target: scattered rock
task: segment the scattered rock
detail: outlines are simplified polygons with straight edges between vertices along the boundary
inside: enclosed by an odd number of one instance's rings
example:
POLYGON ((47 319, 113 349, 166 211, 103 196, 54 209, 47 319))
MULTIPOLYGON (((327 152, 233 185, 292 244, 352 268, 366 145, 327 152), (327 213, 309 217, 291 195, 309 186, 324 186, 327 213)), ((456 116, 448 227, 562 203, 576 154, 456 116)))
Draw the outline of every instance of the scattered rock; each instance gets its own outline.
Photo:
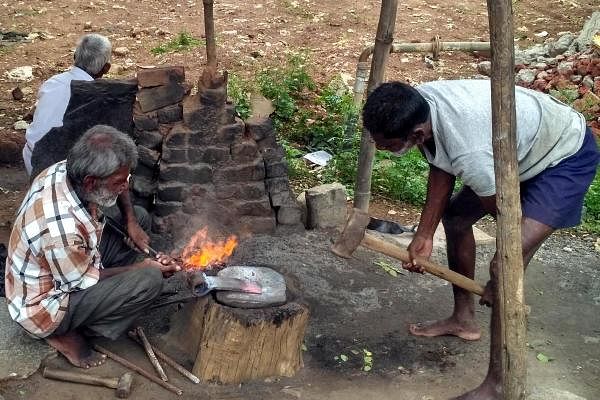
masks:
POLYGON ((33 79, 33 70, 32 66, 21 66, 8 71, 3 74, 12 82, 22 82, 29 81, 33 79))
POLYGON ((126 56, 129 52, 129 49, 126 47, 118 47, 113 49, 113 54, 117 56, 122 57, 126 56))
POLYGON ((23 133, 16 132, 12 131, 8 131, 3 133, 0 137, 0 163, 16 163, 21 162, 22 158, 22 151, 25 141, 23 133))
POLYGON ((558 64, 557 68, 557 72, 561 75, 568 75, 572 74, 573 68, 574 65, 572 61, 566 61, 558 64))
POLYGON ((600 30, 600 11, 597 11, 592 14, 590 18, 584 25, 578 37, 574 40, 572 45, 570 49, 572 49, 575 51, 583 51, 588 48, 589 48, 592 42, 592 39, 596 33, 600 30))
POLYGON ((558 40, 552 43, 548 47, 548 55, 554 57, 567 51, 575 39, 574 35, 570 33, 565 33, 567 34, 562 35, 558 40))
POLYGON ((477 70, 480 74, 488 76, 491 76, 491 70, 492 66, 491 61, 483 61, 477 64, 477 70))
POLYGON ((13 99, 19 101, 23 99, 24 98, 24 94, 20 87, 18 86, 11 91, 11 92, 13 99))
POLYGON ((18 120, 20 121, 15 122, 14 126, 13 126, 15 130, 25 130, 27 129, 29 125, 26 121, 22 120, 18 120))
POLYGON ((92 29, 92 25, 91 21, 87 21, 84 23, 83 30, 86 31, 91 31, 92 29))
POLYGON ((536 76, 536 74, 534 70, 526 69, 522 69, 516 74, 515 79, 516 84, 522 85, 526 85, 530 84, 535 80, 536 76))

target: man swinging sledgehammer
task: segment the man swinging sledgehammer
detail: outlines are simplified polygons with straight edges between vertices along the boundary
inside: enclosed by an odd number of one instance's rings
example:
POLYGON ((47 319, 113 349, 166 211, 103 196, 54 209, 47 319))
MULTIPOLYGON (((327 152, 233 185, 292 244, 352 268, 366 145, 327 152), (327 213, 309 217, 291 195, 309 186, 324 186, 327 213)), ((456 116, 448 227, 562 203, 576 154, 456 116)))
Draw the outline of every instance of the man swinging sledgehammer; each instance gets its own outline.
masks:
MULTIPOLYGON (((363 109, 363 122, 379 149, 388 150, 399 156, 417 146, 430 164, 427 197, 416 234, 408 248, 409 259, 402 267, 414 272, 424 272, 417 259, 429 259, 433 246, 433 233, 441 220, 446 233, 448 262, 450 269, 473 280, 475 268, 475 243, 471 227, 486 214, 496 216, 494 164, 492 144, 491 82, 484 80, 457 80, 426 83, 415 88, 400 82, 384 83, 370 94, 363 109), (453 195, 453 187, 458 176, 464 184, 460 191, 453 195)), ((542 244, 556 229, 572 227, 580 223, 584 196, 595 175, 600 156, 592 133, 586 126, 584 117, 570 107, 545 94, 516 86, 517 148, 522 214, 521 224, 523 257, 525 267, 542 244)), ((482 335, 475 319, 474 299, 470 292, 454 285, 454 310, 450 318, 412 324, 408 328, 412 335, 429 337, 452 335, 468 340, 478 340, 482 335)), ((481 386, 463 395, 459 399, 502 399, 500 332, 498 306, 492 312, 491 336, 492 346, 488 374, 481 386)), ((493 305, 493 284, 498 273, 494 256, 490 264, 491 281, 487 285, 479 303, 493 305)))

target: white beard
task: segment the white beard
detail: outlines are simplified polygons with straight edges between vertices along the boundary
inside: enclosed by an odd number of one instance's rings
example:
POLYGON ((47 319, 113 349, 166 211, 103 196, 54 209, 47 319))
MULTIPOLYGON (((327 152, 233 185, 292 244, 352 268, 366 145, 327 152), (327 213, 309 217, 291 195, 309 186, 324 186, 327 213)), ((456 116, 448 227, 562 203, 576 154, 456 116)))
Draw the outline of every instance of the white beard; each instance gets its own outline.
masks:
POLYGON ((94 203, 103 208, 113 207, 117 203, 118 194, 116 195, 104 187, 101 187, 96 190, 92 192, 87 194, 87 201, 94 203))

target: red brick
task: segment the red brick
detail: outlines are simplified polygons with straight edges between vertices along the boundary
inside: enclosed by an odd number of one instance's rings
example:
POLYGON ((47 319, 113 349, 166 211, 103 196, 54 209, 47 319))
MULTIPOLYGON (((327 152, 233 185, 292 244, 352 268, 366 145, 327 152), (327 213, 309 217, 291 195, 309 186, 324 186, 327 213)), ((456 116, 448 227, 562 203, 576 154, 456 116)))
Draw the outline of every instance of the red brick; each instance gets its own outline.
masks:
POLYGON ((164 67, 143 69, 138 69, 137 73, 138 85, 143 88, 152 87, 169 84, 171 81, 181 83, 185 82, 185 71, 183 66, 172 66, 168 67, 164 67))

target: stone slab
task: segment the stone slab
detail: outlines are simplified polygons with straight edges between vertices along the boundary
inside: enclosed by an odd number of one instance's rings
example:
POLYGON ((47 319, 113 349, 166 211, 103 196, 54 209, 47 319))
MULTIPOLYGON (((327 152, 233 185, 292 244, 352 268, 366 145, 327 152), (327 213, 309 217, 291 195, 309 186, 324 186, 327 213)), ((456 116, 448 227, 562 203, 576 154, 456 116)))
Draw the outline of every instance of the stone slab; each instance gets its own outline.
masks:
POLYGON ((343 185, 339 183, 331 183, 317 186, 307 190, 305 195, 307 208, 307 229, 321 229, 334 228, 344 226, 347 216, 346 193, 343 185))
POLYGON ((137 72, 137 78, 139 86, 143 88, 164 85, 174 82, 181 83, 185 81, 185 71, 183 66, 168 66, 170 67, 146 68, 140 68, 137 72))
POLYGON ((24 379, 36 372, 39 368, 43 360, 50 356, 54 356, 58 353, 42 340, 37 340, 29 337, 21 327, 11 319, 6 304, 6 300, 3 296, 0 301, 0 381, 11 379, 24 379))

